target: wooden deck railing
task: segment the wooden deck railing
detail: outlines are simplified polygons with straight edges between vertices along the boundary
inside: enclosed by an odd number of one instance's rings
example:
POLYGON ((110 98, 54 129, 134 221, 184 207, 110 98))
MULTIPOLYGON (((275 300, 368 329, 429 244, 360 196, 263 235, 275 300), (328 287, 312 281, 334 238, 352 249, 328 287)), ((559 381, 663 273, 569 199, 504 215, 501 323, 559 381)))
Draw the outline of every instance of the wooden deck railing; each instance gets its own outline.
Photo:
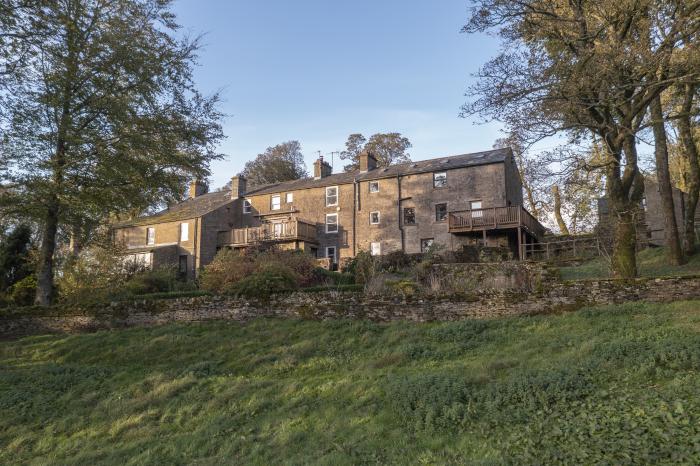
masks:
POLYGON ((540 237, 544 234, 545 228, 530 213, 521 206, 510 206, 506 207, 497 207, 477 209, 462 211, 457 211, 449 213, 449 228, 450 232, 464 232, 523 227, 535 236, 540 237))
POLYGON ((236 246, 245 246, 260 242, 287 241, 299 240, 313 242, 317 241, 317 232, 316 225, 311 223, 300 220, 289 221, 276 223, 266 223, 260 226, 235 229, 219 232, 217 242, 219 246, 231 245, 236 246))

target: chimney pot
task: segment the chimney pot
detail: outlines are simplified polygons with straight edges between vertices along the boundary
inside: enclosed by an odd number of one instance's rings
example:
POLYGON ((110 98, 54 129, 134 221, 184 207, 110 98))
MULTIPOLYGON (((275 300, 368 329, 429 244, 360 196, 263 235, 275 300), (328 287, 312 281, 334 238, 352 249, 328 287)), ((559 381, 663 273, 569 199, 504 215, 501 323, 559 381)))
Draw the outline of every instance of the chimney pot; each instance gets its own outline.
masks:
POLYGON ((247 182, 246 178, 241 175, 237 175, 232 177, 231 184, 231 198, 234 199, 242 198, 245 196, 247 188, 247 182))
POLYGON ((331 165, 323 160, 323 156, 320 156, 314 164, 314 179, 319 179, 324 178, 332 174, 332 169, 331 165))
POLYGON ((365 150, 360 153, 359 160, 359 164, 360 172, 363 173, 373 170, 377 167, 377 160, 375 156, 370 152, 365 150))
POLYGON ((189 189, 189 198, 195 198, 204 194, 208 193, 208 187, 206 183, 200 180, 195 180, 190 182, 189 189))

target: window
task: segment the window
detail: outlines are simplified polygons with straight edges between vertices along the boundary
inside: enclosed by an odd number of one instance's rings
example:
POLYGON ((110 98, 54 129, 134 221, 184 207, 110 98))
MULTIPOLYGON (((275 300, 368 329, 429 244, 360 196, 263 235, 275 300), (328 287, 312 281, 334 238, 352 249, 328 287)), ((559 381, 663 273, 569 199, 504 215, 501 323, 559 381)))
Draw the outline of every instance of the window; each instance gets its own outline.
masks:
POLYGON ((187 255, 180 255, 179 258, 179 271, 181 275, 185 275, 187 272, 188 259, 187 255))
POLYGON ((379 192, 379 185, 378 181, 372 181, 374 182, 369 182, 369 192, 371 193, 375 193, 379 192))
POLYGON ((248 200, 244 200, 243 203, 243 214, 250 214, 252 209, 251 202, 248 200))
POLYGON ((470 208, 472 211, 476 210, 476 212, 472 212, 472 218, 481 218, 483 215, 483 211, 481 211, 482 207, 482 201, 471 201, 470 204, 470 208))
POLYGON ((327 214, 326 217, 326 233, 337 233, 338 231, 338 214, 327 214))
POLYGON ((647 201, 646 197, 642 197, 641 203, 642 205, 643 211, 646 212, 647 210, 647 201))
POLYGON ((292 203, 293 201, 293 193, 286 193, 286 203, 292 203))
POLYGON ((280 210, 281 206, 281 196, 279 195, 273 195, 271 198, 271 210, 280 210))
POLYGON ((189 240, 189 224, 187 223, 183 223, 181 224, 180 225, 180 242, 184 242, 189 240))
POLYGON ((379 224, 380 222, 380 211, 370 212, 370 224, 379 224))
POLYGON ((447 218, 447 205, 446 203, 442 203, 440 204, 436 204, 435 209, 435 217, 437 222, 441 222, 446 220, 447 218))
POLYGON ((338 205, 338 188, 339 187, 336 186, 332 187, 327 187, 326 190, 326 206, 334 206, 338 205))
POLYGON ((326 257, 331 259, 331 264, 334 264, 336 261, 336 248, 334 247, 326 247, 326 257))
POLYGON ((415 212, 415 208, 411 207, 408 207, 403 209, 403 214, 404 224, 407 225, 415 225, 416 223, 415 212))
POLYGON ((433 183, 435 188, 439 188, 446 187, 447 185, 447 176, 446 172, 438 172, 433 174, 433 183))
POLYGON ((370 254, 373 256, 377 256, 381 255, 381 243, 379 242, 372 242, 370 245, 370 254))
POLYGON ((155 228, 151 227, 147 227, 147 245, 151 245, 155 244, 155 228))
POLYGON ((423 253, 430 249, 434 243, 434 239, 432 238, 427 238, 425 239, 421 239, 420 248, 421 246, 421 252, 423 253))

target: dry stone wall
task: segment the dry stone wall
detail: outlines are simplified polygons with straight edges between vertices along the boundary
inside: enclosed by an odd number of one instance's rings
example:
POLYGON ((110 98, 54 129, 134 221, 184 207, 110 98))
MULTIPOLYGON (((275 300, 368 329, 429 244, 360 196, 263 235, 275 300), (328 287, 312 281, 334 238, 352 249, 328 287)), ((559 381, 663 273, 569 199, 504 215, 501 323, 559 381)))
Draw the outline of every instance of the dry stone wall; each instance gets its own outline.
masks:
POLYGON ((0 317, 0 338, 15 338, 23 335, 60 332, 71 332, 158 325, 179 322, 198 322, 215 320, 244 322, 256 318, 346 319, 368 319, 381 322, 400 320, 419 322, 496 318, 568 311, 591 305, 616 304, 635 301, 672 302, 677 300, 700 299, 700 277, 667 278, 623 280, 590 280, 571 282, 512 282, 510 286, 499 289, 483 289, 476 292, 433 296, 373 297, 357 292, 331 292, 309 293, 299 292, 276 296, 268 301, 256 301, 227 297, 202 297, 152 301, 119 302, 103 308, 87 310, 74 309, 49 311, 40 316, 24 315, 0 317))

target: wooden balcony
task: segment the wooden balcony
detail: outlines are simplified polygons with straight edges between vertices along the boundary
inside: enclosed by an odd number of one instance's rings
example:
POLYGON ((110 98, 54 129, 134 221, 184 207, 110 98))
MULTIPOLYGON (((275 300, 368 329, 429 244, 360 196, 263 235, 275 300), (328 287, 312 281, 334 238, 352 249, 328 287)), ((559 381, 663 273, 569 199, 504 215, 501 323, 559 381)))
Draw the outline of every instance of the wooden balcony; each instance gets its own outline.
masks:
POLYGON ((537 238, 541 238, 544 235, 545 229, 530 213, 521 206, 509 206, 507 207, 497 207, 450 212, 449 215, 449 229, 450 233, 471 232, 504 229, 522 228, 537 238))
POLYGON ((250 227, 218 232, 217 246, 227 246, 242 247, 251 245, 262 242, 279 242, 296 241, 317 242, 317 230, 315 224, 299 220, 294 220, 276 223, 266 223, 257 227, 250 227))

